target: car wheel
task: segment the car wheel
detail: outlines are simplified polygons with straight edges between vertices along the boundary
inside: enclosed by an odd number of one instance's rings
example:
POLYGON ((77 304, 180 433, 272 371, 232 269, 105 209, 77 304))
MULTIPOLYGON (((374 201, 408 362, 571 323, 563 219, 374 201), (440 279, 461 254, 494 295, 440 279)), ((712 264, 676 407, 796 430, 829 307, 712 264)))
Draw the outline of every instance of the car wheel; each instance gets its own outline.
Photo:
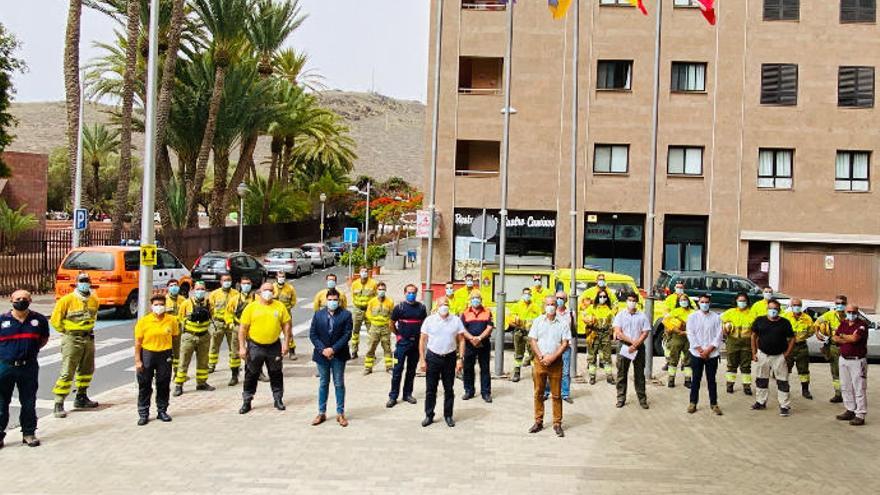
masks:
POLYGON ((299 266, 297 266, 296 271, 294 275, 295 278, 300 278, 302 274, 301 275, 301 270, 299 266))
POLYGON ((117 307, 116 313, 119 318, 125 319, 129 319, 133 318, 137 315, 138 307, 138 295, 137 291, 133 291, 129 296, 124 305, 117 307))

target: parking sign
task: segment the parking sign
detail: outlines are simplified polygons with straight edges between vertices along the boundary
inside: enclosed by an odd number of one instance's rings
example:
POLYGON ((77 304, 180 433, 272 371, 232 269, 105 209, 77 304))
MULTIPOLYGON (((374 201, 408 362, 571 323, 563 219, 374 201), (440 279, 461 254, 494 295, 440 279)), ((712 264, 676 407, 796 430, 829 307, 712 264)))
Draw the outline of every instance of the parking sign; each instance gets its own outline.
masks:
POLYGON ((357 228, 345 228, 343 235, 343 241, 347 243, 354 244, 358 244, 358 239, 359 233, 357 228))
POLYGON ((81 231, 87 229, 88 219, 88 211, 84 208, 74 209, 74 230, 81 231))

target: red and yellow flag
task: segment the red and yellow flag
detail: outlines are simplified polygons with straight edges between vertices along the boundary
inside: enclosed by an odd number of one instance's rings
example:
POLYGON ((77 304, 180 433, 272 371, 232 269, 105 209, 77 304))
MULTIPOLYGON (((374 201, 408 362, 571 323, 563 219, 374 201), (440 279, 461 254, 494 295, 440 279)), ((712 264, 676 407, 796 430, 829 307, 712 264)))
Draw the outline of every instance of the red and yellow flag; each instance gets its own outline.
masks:
POLYGON ((639 9, 643 14, 647 16, 648 12, 643 2, 643 0, 628 0, 631 5, 639 8, 639 9))

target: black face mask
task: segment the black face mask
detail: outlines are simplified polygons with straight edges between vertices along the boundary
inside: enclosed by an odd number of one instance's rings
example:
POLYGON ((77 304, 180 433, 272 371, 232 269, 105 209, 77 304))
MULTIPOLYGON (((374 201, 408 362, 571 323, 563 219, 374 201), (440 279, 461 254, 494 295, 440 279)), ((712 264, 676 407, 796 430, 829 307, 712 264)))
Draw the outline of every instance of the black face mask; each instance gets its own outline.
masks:
POLYGON ((13 308, 18 311, 24 311, 28 309, 31 301, 24 299, 16 301, 15 300, 12 304, 13 308))

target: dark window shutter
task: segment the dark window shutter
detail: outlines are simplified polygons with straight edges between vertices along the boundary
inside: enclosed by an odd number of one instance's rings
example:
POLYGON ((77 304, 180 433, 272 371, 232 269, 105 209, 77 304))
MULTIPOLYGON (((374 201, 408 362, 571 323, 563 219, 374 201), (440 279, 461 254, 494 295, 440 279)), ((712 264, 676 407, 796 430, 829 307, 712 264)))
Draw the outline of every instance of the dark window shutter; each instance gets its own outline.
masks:
POLYGON ((870 108, 874 106, 874 67, 859 67, 857 70, 857 99, 856 106, 861 107, 870 108))
POLYGON ((782 11, 780 17, 781 20, 791 21, 795 21, 799 20, 799 8, 800 0, 782 0, 782 11))
POLYGON ((841 0, 840 7, 840 23, 867 22, 875 22, 876 18, 876 0, 841 0))
POLYGON ((764 0, 763 11, 763 19, 766 21, 776 20, 780 20, 781 16, 781 10, 782 0, 764 0))
POLYGON ((780 67, 780 92, 779 103, 786 105, 797 105, 798 76, 797 71, 797 65, 791 64, 785 64, 780 67))
POLYGON ((874 104, 874 67, 866 67, 843 66, 839 68, 838 99, 838 105, 842 107, 851 107, 872 108, 874 104))
POLYGON ((772 104, 777 103, 778 99, 779 83, 779 66, 772 64, 763 64, 762 69, 761 104, 772 104))
POLYGON ((858 11, 858 0, 841 0, 840 7, 840 22, 855 22, 858 11))
POLYGON ((838 105, 844 107, 855 106, 856 102, 856 71, 854 67, 839 67, 838 100, 838 105))

